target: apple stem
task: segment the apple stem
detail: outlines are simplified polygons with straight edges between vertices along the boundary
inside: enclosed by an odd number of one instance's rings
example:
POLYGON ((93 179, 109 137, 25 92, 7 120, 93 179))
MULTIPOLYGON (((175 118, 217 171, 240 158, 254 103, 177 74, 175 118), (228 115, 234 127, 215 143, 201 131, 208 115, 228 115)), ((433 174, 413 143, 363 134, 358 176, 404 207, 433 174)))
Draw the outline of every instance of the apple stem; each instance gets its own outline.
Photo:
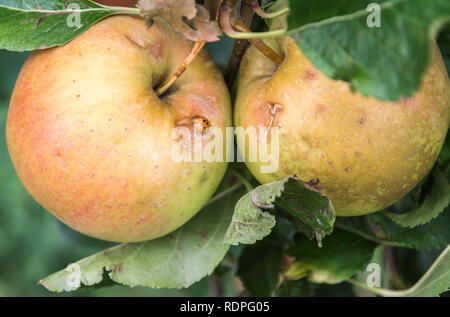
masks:
MULTIPOLYGON (((282 57, 276 52, 261 40, 259 39, 249 39, 248 41, 251 43, 262 53, 276 64, 281 65, 283 61, 283 57, 282 57)), ((231 22, 232 27, 237 30, 240 31, 247 32, 251 32, 251 31, 240 19, 234 18, 233 18, 231 22)))
POLYGON ((279 11, 271 13, 266 13, 260 6, 257 0, 256 0, 252 2, 251 5, 257 15, 258 15, 262 18, 266 19, 270 19, 278 17, 289 13, 289 8, 285 8, 279 11))
POLYGON ((252 32, 249 30, 246 32, 236 32, 232 27, 230 23, 232 10, 230 6, 226 4, 221 6, 219 13, 219 21, 223 31, 227 35, 232 38, 239 39, 247 39, 251 40, 265 38, 270 38, 282 36, 286 33, 286 29, 281 29, 273 31, 265 32, 252 32))
POLYGON ((198 41, 196 42, 195 42, 192 49, 189 54, 184 60, 181 66, 177 68, 173 74, 162 83, 160 87, 158 87, 155 91, 157 96, 160 96, 166 92, 181 75, 185 72, 187 68, 191 65, 195 58, 203 47, 205 43, 205 41, 198 41))

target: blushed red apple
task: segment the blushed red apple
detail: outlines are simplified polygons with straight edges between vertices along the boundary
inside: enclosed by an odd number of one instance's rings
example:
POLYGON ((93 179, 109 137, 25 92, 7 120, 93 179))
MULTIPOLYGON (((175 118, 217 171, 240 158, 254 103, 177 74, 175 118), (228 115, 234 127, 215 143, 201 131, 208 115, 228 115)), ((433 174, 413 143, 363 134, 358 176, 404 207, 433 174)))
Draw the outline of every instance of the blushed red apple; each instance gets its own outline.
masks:
POLYGON ((174 144, 179 141, 172 138, 172 131, 181 122, 199 117, 206 118, 212 127, 223 129, 231 124, 231 112, 229 95, 220 72, 206 51, 202 50, 192 64, 166 93, 159 98, 153 90, 170 76, 182 63, 192 48, 192 43, 173 31, 163 20, 155 19, 155 23, 148 29, 143 19, 125 16, 116 16, 104 20, 64 46, 33 52, 25 64, 18 78, 12 97, 7 120, 7 142, 10 155, 16 171, 24 186, 39 203, 64 223, 76 230, 90 236, 110 241, 129 242, 143 241, 162 236, 178 228, 196 214, 209 199, 222 179, 227 166, 225 162, 176 163, 171 156, 174 144))

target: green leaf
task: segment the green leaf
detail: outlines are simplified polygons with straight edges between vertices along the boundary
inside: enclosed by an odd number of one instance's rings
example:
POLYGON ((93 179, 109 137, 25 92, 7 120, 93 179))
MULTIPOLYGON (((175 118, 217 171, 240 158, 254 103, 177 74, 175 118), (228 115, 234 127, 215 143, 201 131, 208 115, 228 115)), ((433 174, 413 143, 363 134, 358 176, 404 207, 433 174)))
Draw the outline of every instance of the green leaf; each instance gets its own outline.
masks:
POLYGON ((428 223, 435 218, 449 205, 450 199, 450 184, 444 175, 435 167, 433 174, 433 183, 431 188, 420 207, 406 213, 401 214, 389 213, 384 214, 401 227, 412 228, 428 223))
POLYGON ((238 184, 233 187, 234 191, 227 190, 227 195, 219 194, 208 203, 199 214, 179 229, 164 237, 142 243, 122 244, 93 255, 70 265, 65 269, 55 273, 40 281, 48 290, 57 292, 66 291, 72 291, 80 287, 77 280, 88 287, 102 281, 104 269, 111 279, 118 283, 130 286, 144 286, 156 288, 180 288, 187 287, 204 277, 210 274, 223 258, 230 247, 222 242, 231 218, 234 206, 245 190, 238 184))
POLYGON ((448 230, 448 225, 450 222, 450 208, 446 208, 440 215, 428 223, 412 228, 406 228, 401 226, 394 222, 387 216, 383 213, 378 212, 369 216, 371 220, 381 227, 384 234, 391 240, 406 246, 406 247, 424 250, 430 250, 443 248, 450 244, 450 230, 448 230))
POLYGON ((311 291, 309 285, 309 283, 305 280, 301 280, 297 281, 284 281, 280 287, 277 291, 277 296, 282 297, 307 297, 311 295, 311 291))
POLYGON ((366 9, 369 4, 375 2, 380 4, 388 0, 378 0, 380 1, 366 0, 351 1, 345 0, 332 0, 310 1, 304 1, 290 0, 289 5, 291 14, 288 17, 288 24, 291 29, 300 27, 306 24, 314 23, 337 16, 350 14, 363 9, 366 9))
POLYGON ((271 296, 278 286, 279 276, 282 262, 283 248, 270 242, 270 241, 265 240, 246 247, 240 258, 238 274, 250 296, 263 297, 271 296))
POLYGON ((401 294, 401 296, 424 297, 434 297, 447 291, 450 289, 450 246, 447 247, 436 260, 430 268, 418 282, 411 288, 401 294))
POLYGON ((364 216, 344 217, 338 217, 335 223, 335 227, 354 234, 367 240, 387 246, 398 247, 405 247, 402 243, 396 242, 386 239, 382 232, 381 228, 380 228, 375 225, 370 223, 368 214, 364 216))
POLYGON ((335 232, 325 240, 322 248, 318 248, 313 242, 308 240, 302 236, 296 241, 293 247, 288 250, 288 254, 296 258, 296 260, 284 273, 284 277, 289 280, 299 279, 307 276, 310 281, 317 283, 335 284, 347 280, 356 273, 364 269, 371 259, 375 248, 377 244, 359 237, 351 233, 335 228, 335 232))
POLYGON ((316 239, 320 247, 323 238, 332 232, 335 219, 334 209, 330 200, 323 194, 312 186, 301 181, 293 177, 288 177, 272 185, 276 187, 283 183, 284 187, 281 195, 277 196, 275 200, 275 206, 283 210, 302 223, 301 232, 309 231, 316 239))
POLYGON ((232 222, 226 236, 225 242, 231 244, 235 245, 239 243, 252 244, 270 234, 271 230, 275 223, 275 217, 269 213, 262 211, 271 209, 288 215, 292 220, 296 222, 296 227, 310 237, 315 236, 320 246, 321 241, 326 234, 331 234, 335 218, 333 206, 328 198, 312 186, 304 183, 293 177, 287 177, 282 180, 262 185, 257 187, 240 199, 236 207, 232 222))
MULTIPOLYGON (((447 136, 445 142, 441 151, 439 159, 439 163, 442 165, 447 166, 447 172, 446 176, 450 178, 450 133, 447 133, 447 136)), ((450 52, 449 54, 449 61, 450 59, 450 52)), ((450 39, 450 35, 449 33, 449 37, 450 39)), ((449 42, 449 46, 450 48, 450 44, 449 42)))
POLYGON ((88 29, 94 24, 105 17, 115 14, 126 13, 138 14, 139 10, 135 8, 119 8, 105 7, 88 0, 35 0, 31 1, 23 0, 0 0, 0 49, 6 49, 12 51, 29 51, 63 45, 79 35, 88 29))
POLYGON ((361 282, 353 280, 348 281, 355 285, 373 292, 374 293, 382 296, 391 297, 435 297, 449 290, 450 290, 450 246, 448 246, 435 261, 433 264, 417 283, 407 290, 398 291, 394 291, 386 289, 376 288, 372 288, 361 282))
MULTIPOLYGON (((382 100, 398 100, 404 97, 411 97, 418 88, 421 82, 421 78, 425 71, 428 64, 431 39, 436 35, 440 27, 450 20, 450 2, 446 0, 400 0, 382 1, 380 13, 381 20, 381 27, 368 27, 367 21, 372 12, 366 10, 367 0, 348 6, 355 10, 359 5, 361 9, 354 12, 299 26, 295 21, 298 17, 303 15, 302 6, 296 3, 305 1, 290 1, 291 9, 290 21, 293 28, 286 33, 295 40, 306 57, 322 72, 333 79, 348 81, 352 86, 360 91, 365 95, 372 95, 382 100)), ((323 6, 334 6, 335 0, 324 1, 320 1, 323 6)), ((337 11, 344 13, 349 11, 344 9, 341 1, 337 11)), ((308 21, 313 21, 320 17, 315 15, 308 21)))
POLYGON ((252 244, 270 234, 272 228, 275 224, 275 217, 267 212, 262 212, 260 208, 256 206, 252 199, 252 191, 240 198, 235 207, 235 211, 233 215, 231 223, 229 226, 224 239, 224 243, 234 245, 238 245, 239 243, 246 244, 252 244))

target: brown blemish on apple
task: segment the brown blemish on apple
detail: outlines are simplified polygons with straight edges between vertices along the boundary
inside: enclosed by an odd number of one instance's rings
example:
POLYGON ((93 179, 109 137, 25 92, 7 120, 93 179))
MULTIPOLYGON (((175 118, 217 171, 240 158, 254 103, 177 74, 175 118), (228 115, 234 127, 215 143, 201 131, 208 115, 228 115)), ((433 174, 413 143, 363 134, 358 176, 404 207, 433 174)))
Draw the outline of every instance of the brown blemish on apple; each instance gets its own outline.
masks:
MULTIPOLYGON (((199 113, 209 113, 213 115, 217 113, 218 109, 217 105, 217 101, 215 97, 210 95, 206 96, 203 96, 195 94, 190 94, 188 103, 189 102, 191 106, 191 111, 199 113)), ((198 87, 193 87, 193 89, 200 91, 206 88, 204 85, 195 85, 198 87)))
POLYGON ((125 33, 127 34, 124 34, 126 38, 138 46, 144 49, 150 53, 153 56, 159 59, 162 58, 163 52, 163 45, 162 41, 155 41, 150 44, 151 43, 146 43, 143 39, 138 37, 137 35, 129 33, 125 33))
POLYGON ((313 70, 309 68, 307 68, 304 73, 303 76, 304 79, 307 80, 312 80, 316 78, 316 72, 313 70))
POLYGON ((150 45, 149 44, 146 48, 149 53, 155 57, 155 58, 160 59, 162 58, 163 52, 164 46, 163 48, 162 42, 158 41, 156 41, 150 45))
POLYGON ((403 104, 406 108, 406 109, 410 110, 414 110, 418 108, 419 106, 419 105, 415 100, 414 98, 404 98, 401 100, 403 104))
POLYGON ((146 49, 146 45, 144 41, 136 36, 136 35, 129 33, 125 33, 124 36, 133 43, 142 48, 146 49))
POLYGON ((282 105, 275 103, 274 104, 267 102, 266 105, 269 109, 269 123, 265 132, 265 139, 267 139, 268 135, 272 128, 274 122, 277 116, 283 109, 282 105))
POLYGON ((315 115, 322 115, 326 113, 327 111, 327 107, 321 104, 320 104, 315 107, 315 112, 314 110, 315 115))

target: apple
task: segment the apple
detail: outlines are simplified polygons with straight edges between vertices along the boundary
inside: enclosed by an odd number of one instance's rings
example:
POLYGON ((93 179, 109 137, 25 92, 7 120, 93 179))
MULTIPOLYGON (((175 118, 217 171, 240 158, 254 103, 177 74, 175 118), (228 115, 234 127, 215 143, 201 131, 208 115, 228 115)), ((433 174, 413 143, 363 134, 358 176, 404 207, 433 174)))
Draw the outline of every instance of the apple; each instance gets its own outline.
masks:
POLYGON ((93 2, 95 2, 103 5, 112 6, 118 6, 131 7, 135 7, 137 0, 97 0, 93 2))
POLYGON ((154 90, 181 66, 194 45, 174 31, 165 21, 155 18, 153 26, 147 27, 143 19, 127 16, 115 16, 103 20, 64 46, 33 52, 22 68, 14 89, 7 118, 7 144, 12 162, 23 185, 40 204, 65 224, 82 233, 100 239, 119 242, 131 242, 144 241, 165 235, 181 226, 197 213, 213 194, 224 175, 227 162, 180 162, 173 159, 173 150, 180 140, 172 137, 180 122, 185 126, 199 118, 205 119, 210 126, 224 130, 232 124, 229 94, 220 71, 206 51, 202 50, 189 67, 167 92, 158 97, 154 90))
MULTIPOLYGON (((353 216, 371 213, 389 206, 411 191, 430 170, 437 159, 447 133, 450 117, 450 89, 448 76, 441 56, 435 42, 432 48, 431 60, 420 88, 413 97, 394 102, 384 102, 351 90, 348 83, 332 80, 319 71, 304 55, 293 40, 287 37, 277 40, 277 48, 285 58, 279 67, 263 55, 253 46, 248 49, 241 63, 235 113, 235 127, 279 127, 279 169, 273 172, 263 173, 261 159, 251 162, 246 158, 246 163, 253 175, 262 183, 276 181, 288 175, 295 175, 304 182, 319 181, 324 193, 330 197, 337 216, 353 216)), ((248 153, 250 145, 254 147, 265 138, 270 138, 271 132, 245 142, 238 140, 238 146, 242 154, 248 153)))

